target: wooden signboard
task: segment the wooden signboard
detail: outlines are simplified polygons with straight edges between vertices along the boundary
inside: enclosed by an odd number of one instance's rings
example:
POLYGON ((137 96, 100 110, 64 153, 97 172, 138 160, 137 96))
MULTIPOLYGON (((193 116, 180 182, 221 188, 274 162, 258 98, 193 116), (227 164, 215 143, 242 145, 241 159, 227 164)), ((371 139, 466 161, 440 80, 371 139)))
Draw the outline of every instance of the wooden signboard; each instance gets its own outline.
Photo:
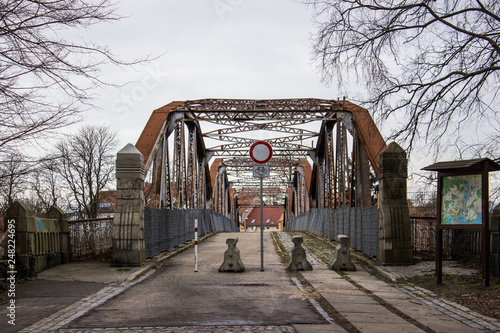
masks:
POLYGON ((437 206, 436 237, 436 284, 442 284, 442 278, 443 229, 456 229, 481 230, 481 259, 483 286, 489 286, 489 249, 490 245, 489 228, 489 187, 488 172, 500 170, 500 165, 489 159, 468 160, 436 163, 422 169, 432 171, 438 171, 437 206))

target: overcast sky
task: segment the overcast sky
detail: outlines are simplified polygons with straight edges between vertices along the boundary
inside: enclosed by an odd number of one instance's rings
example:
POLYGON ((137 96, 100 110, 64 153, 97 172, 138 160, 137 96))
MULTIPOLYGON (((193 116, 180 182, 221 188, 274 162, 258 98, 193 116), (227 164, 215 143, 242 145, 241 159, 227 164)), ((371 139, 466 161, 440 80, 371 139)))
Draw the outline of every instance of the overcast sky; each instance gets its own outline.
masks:
MULTIPOLYGON (((113 88, 102 89, 97 92, 96 104, 100 109, 85 113, 85 122, 95 124, 109 124, 119 132, 120 148, 129 143, 135 144, 153 110, 176 100, 187 100, 207 98, 238 98, 261 99, 307 98, 335 99, 345 97, 353 101, 363 92, 352 87, 341 93, 335 85, 329 87, 322 83, 317 64, 312 61, 312 35, 314 31, 312 8, 293 0, 149 0, 140 2, 132 0, 120 0, 118 14, 125 17, 117 22, 95 25, 88 31, 75 32, 78 36, 101 45, 107 45, 118 58, 129 61, 149 55, 159 58, 147 64, 119 70, 114 67, 106 67, 103 73, 104 80, 125 86, 119 89, 113 88)), ((431 159, 418 159, 418 165, 412 166, 411 171, 432 163, 431 159)), ((389 124, 378 124, 383 136, 387 138, 390 133, 389 124)))
POLYGON ((108 123, 120 130, 121 144, 135 143, 153 110, 175 100, 185 100, 207 98, 239 98, 262 99, 293 98, 318 98, 331 99, 342 98, 335 88, 329 88, 320 82, 321 77, 311 59, 312 12, 304 5, 292 0, 161 0, 143 1, 121 0, 118 13, 127 17, 118 22, 96 26, 84 37, 108 46, 120 58, 130 60, 147 55, 162 56, 151 63, 119 71, 108 69, 104 73, 106 80, 121 84, 130 83, 119 89, 109 88, 99 94, 97 103, 101 110, 87 114, 86 121, 108 123))

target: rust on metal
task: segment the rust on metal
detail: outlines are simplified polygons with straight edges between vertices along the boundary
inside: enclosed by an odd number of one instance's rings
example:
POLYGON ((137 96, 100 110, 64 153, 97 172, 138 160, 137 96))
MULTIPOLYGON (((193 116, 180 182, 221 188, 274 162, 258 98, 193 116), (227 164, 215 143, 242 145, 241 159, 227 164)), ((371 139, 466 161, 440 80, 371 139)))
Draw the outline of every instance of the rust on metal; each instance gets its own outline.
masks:
POLYGON ((250 146, 256 141, 263 140, 273 147, 273 158, 268 163, 271 169, 270 177, 265 179, 265 204, 270 205, 282 205, 287 216, 297 215, 314 207, 337 207, 357 205, 364 206, 371 204, 369 176, 369 164, 377 176, 379 154, 387 145, 367 110, 347 101, 315 99, 284 99, 264 100, 242 99, 203 99, 172 102, 154 111, 137 142, 136 147, 143 154, 152 184, 150 206, 182 209, 211 208, 229 217, 238 218, 239 207, 253 204, 257 195, 254 189, 256 182, 251 176, 252 163, 248 155, 250 146))

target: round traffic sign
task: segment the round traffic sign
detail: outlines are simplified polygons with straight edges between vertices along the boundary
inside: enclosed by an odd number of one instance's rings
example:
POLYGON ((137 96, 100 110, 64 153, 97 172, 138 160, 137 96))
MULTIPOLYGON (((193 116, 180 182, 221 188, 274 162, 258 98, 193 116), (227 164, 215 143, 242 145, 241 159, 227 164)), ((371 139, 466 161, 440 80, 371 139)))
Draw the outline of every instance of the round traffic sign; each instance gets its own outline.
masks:
POLYGON ((270 145, 266 142, 264 141, 257 141, 251 146, 250 151, 250 156, 253 161, 258 164, 264 164, 268 162, 271 158, 272 156, 272 149, 270 145))

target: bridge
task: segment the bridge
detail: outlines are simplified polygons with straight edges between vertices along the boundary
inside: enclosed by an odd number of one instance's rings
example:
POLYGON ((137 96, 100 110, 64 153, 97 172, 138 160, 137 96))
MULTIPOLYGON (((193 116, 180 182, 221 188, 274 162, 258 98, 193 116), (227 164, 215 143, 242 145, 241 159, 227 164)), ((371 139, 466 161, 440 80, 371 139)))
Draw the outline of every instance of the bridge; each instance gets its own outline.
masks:
POLYGON ((349 206, 371 207, 370 165, 376 177, 379 171, 378 161, 380 152, 387 146, 367 110, 347 101, 309 99, 264 100, 206 99, 171 103, 154 111, 135 146, 144 156, 146 172, 151 177, 150 207, 171 209, 178 208, 188 209, 209 208, 237 221, 239 207, 250 204, 256 195, 257 180, 250 177, 253 163, 249 157, 250 146, 258 139, 265 140, 273 147, 274 157, 270 162, 271 176, 265 179, 265 204, 281 205, 286 213, 286 219, 296 216, 312 208, 335 208, 349 206))
POLYGON ((386 262, 404 263, 411 260, 411 240, 406 199, 406 153, 396 144, 387 145, 367 110, 346 100, 294 99, 266 100, 205 99, 186 101, 175 101, 153 111, 135 146, 129 145, 117 155, 117 183, 118 197, 114 231, 115 264, 128 265, 132 256, 136 265, 152 256, 191 239, 195 219, 200 221, 202 233, 214 231, 237 231, 252 208, 260 205, 258 189, 259 180, 251 177, 253 164, 249 156, 249 148, 258 140, 264 140, 273 147, 273 158, 269 161, 270 175, 263 182, 263 202, 266 207, 280 207, 283 212, 283 222, 287 230, 304 229, 335 239, 337 233, 344 233, 351 237, 351 245, 386 262), (381 164, 383 152, 387 152, 386 181, 381 180, 385 188, 396 187, 377 199, 372 188, 374 179, 381 178, 384 168, 381 164), (126 165, 133 154, 138 154, 131 165, 126 165), (394 183, 394 176, 404 179, 394 183), (390 205, 403 206, 392 210, 390 205), (123 255, 133 248, 133 254, 123 255), (137 219, 145 215, 145 222, 137 219), (379 230, 385 233, 381 238, 379 230))
MULTIPOLYGON (((407 164, 406 153, 395 143, 386 144, 367 110, 346 100, 294 99, 266 100, 205 99, 173 102, 153 111, 136 144, 129 144, 118 152, 116 161, 117 199, 112 229, 113 266, 141 266, 149 258, 193 239, 195 220, 199 222, 199 235, 220 231, 237 232, 253 208, 260 206, 259 180, 252 176, 253 163, 249 155, 250 148, 255 142, 264 140, 273 147, 273 158, 269 161, 270 175, 263 180, 263 202, 265 207, 281 210, 282 228, 287 231, 306 230, 335 241, 338 234, 348 235, 352 247, 369 255, 386 264, 403 264, 412 262, 411 228, 406 193, 407 164)), ((26 206, 16 205, 8 215, 36 225, 26 228, 26 239, 44 240, 39 246, 28 241, 23 246, 23 266, 26 271, 42 271, 48 262, 65 262, 69 254, 67 245, 68 227, 62 212, 55 210, 47 216, 47 221, 34 220, 26 206), (35 264, 29 262, 31 248, 38 254, 60 253, 57 260, 39 255, 35 264)))
MULTIPOLYGON (((96 331, 157 332, 371 332, 375 331, 394 332, 477 332, 498 328, 498 321, 464 311, 462 307, 441 303, 421 290, 401 285, 395 287, 379 280, 371 273, 372 268, 392 279, 396 271, 382 268, 412 262, 411 234, 406 194, 407 154, 395 143, 385 143, 367 110, 347 101, 308 99, 274 100, 206 100, 173 102, 153 112, 136 145, 129 144, 117 153, 117 203, 112 229, 113 254, 111 263, 101 262, 58 265, 69 261, 68 222, 62 210, 53 207, 43 219, 34 218, 27 205, 16 203, 7 211, 7 220, 16 222, 16 269, 31 274, 41 273, 42 279, 20 285, 17 301, 20 332, 92 332, 96 331), (252 163, 248 155, 250 146, 257 140, 264 140, 273 146, 274 156, 270 162, 271 176, 264 181, 264 205, 282 208, 286 232, 266 233, 264 240, 266 271, 258 270, 258 234, 237 232, 246 210, 258 206, 257 182, 251 176, 252 163), (326 268, 337 251, 335 240, 339 234, 348 235, 352 247, 389 266, 378 265, 362 268, 373 263, 365 256, 357 256, 358 270, 340 273, 326 268), (220 273, 228 238, 239 238, 238 246, 246 269, 244 273, 220 273), (292 262, 295 240, 302 237, 313 270, 287 274, 286 262, 292 262), (193 270, 193 235, 195 219, 201 236, 199 270, 193 270), (371 188, 376 177, 379 183, 378 194, 371 188), (84 296, 74 297, 68 290, 76 290, 84 296)), ((0 313, 5 317, 9 308, 5 307, 0 313)), ((9 327, 7 333, 16 331, 17 327, 9 327)))

